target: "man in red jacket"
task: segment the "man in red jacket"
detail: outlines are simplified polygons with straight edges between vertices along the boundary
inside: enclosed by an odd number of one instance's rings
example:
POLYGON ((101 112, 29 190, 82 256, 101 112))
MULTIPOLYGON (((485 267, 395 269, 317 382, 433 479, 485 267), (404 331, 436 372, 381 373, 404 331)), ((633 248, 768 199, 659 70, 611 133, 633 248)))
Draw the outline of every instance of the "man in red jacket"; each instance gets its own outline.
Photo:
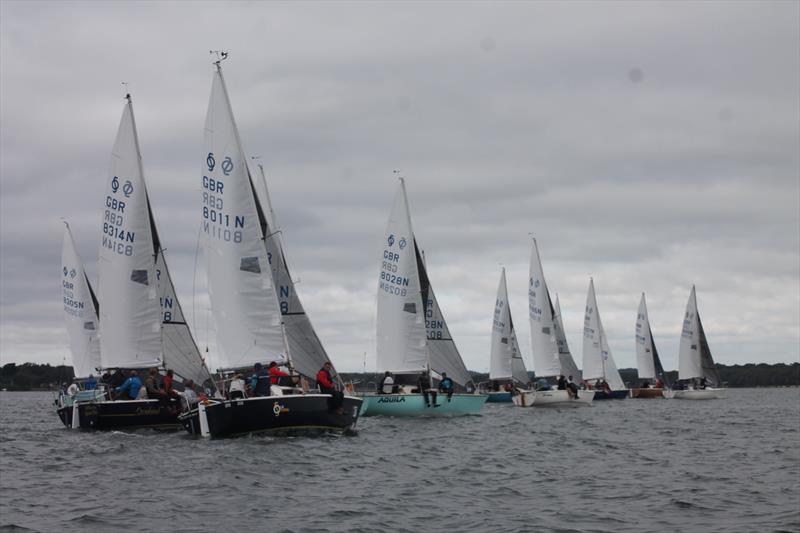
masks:
POLYGON ((325 394, 334 394, 336 391, 331 372, 332 366, 330 362, 326 362, 316 375, 317 384, 321 392, 325 394))
POLYGON ((289 377, 289 374, 283 371, 281 371, 277 363, 274 361, 269 364, 268 373, 270 377, 270 381, 272 385, 276 385, 283 384, 281 378, 284 377, 289 377))

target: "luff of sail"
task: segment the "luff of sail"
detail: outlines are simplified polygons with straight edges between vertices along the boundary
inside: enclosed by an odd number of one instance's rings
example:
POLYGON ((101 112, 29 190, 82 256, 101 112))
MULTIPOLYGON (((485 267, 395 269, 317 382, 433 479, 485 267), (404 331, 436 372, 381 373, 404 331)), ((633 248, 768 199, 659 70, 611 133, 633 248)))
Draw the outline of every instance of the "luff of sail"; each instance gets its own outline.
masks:
POLYGON ((253 184, 239 136, 221 70, 218 65, 214 75, 205 126, 204 157, 202 176, 202 220, 201 235, 206 255, 209 292, 216 327, 218 348, 225 354, 229 366, 239 366, 265 360, 282 360, 286 358, 279 306, 264 244, 266 221, 255 200, 253 184))
POLYGON ((330 360, 323 345, 318 337, 297 293, 287 265, 282 240, 282 235, 272 205, 262 165, 258 164, 260 180, 256 182, 256 200, 261 205, 267 225, 267 229, 265 242, 268 260, 276 289, 284 326, 285 335, 294 369, 308 377, 314 377, 319 369, 330 360))
POLYGON ((404 183, 400 177, 400 183, 394 199, 381 250, 382 256, 378 284, 376 330, 377 369, 395 372, 408 372, 426 370, 428 363, 426 328, 417 257, 404 183))
POLYGON ((607 382, 612 390, 624 390, 625 386, 618 371, 608 344, 597 306, 596 298, 593 280, 590 281, 585 312, 583 347, 583 380, 603 379, 607 382))
POLYGON ((64 221, 64 238, 62 252, 62 267, 61 271, 62 291, 62 300, 66 324, 70 340, 73 368, 76 377, 87 377, 101 366, 98 330, 97 302, 76 249, 74 241, 68 224, 64 221))
POLYGON ((682 331, 679 352, 679 379, 683 380, 704 377, 716 386, 721 386, 721 381, 709 349, 696 304, 696 291, 693 285, 686 309, 682 331))
POLYGON ((512 320, 508 296, 505 269, 503 267, 497 292, 495 308, 493 317, 492 328, 489 379, 494 380, 512 379, 518 383, 526 384, 529 380, 520 351, 512 320))
POLYGON ((416 253, 422 299, 425 311, 425 324, 427 340, 428 361, 430 369, 440 374, 444 372, 458 385, 468 389, 474 389, 474 384, 472 378, 462 359, 448 328, 447 324, 439 305, 429 279, 423 257, 414 238, 414 246, 416 253))
POLYGON ((530 258, 528 300, 529 298, 529 317, 531 333, 531 341, 535 374, 537 378, 557 376, 562 372, 559 357, 553 310, 540 259, 537 242, 533 239, 530 258))
POLYGON ((99 256, 99 300, 104 303, 100 309, 100 347, 102 366, 106 368, 140 368, 150 366, 158 366, 162 363, 161 324, 155 277, 155 251, 149 210, 138 139, 131 100, 127 97, 112 154, 111 167, 104 200, 103 233, 99 256))

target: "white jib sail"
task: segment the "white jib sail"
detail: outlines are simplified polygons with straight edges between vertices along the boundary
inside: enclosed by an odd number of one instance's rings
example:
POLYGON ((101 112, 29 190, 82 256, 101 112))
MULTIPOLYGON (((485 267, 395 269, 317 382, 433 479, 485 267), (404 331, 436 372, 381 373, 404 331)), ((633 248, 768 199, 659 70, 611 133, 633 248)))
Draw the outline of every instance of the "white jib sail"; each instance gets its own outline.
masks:
POLYGON ((65 222, 62 256, 62 297, 65 319, 70 341, 73 368, 76 377, 87 377, 101 367, 98 331, 98 319, 95 303, 83 265, 78 255, 68 224, 65 222))
POLYGON ((162 360, 161 323, 155 276, 155 255, 146 190, 131 100, 127 99, 112 153, 110 175, 107 183, 104 205, 99 263, 100 335, 101 360, 103 368, 138 368, 161 365, 162 360))
POLYGON ((249 365, 257 361, 286 360, 279 305, 265 249, 263 213, 259 213, 254 196, 253 185, 220 68, 214 74, 205 127, 202 179, 202 240, 206 256, 209 293, 216 326, 217 343, 229 366, 249 365))
POLYGON ((579 384, 582 380, 582 373, 578 368, 570 352, 564 329, 559 298, 557 293, 554 308, 555 312, 554 319, 554 323, 556 330, 556 334, 560 365, 562 374, 567 377, 572 376, 579 384))
POLYGON ((652 349, 652 334, 649 322, 644 293, 642 293, 637 315, 636 328, 636 351, 638 374, 639 379, 655 379, 657 376, 654 361, 654 355, 652 349))
POLYGON ((424 370, 428 364, 426 341, 425 309, 422 301, 414 240, 404 182, 400 177, 400 182, 393 204, 381 250, 381 264, 378 284, 376 330, 377 367, 379 371, 407 372, 424 370))
POLYGON ((561 373, 561 367, 557 342, 557 336, 551 303, 547 286, 544 276, 536 240, 534 239, 532 245, 529 272, 529 316, 531 335, 531 341, 535 374, 537 378, 556 376, 561 373))
POLYGON ((503 267, 497 293, 492 328, 490 363, 489 379, 494 380, 512 379, 523 384, 529 381, 520 352, 513 326, 508 298, 505 269, 503 267))
POLYGON ((585 313, 583 347, 583 380, 603 379, 607 382, 612 390, 623 390, 625 386, 617 369, 607 341, 598 310, 593 280, 590 280, 585 313))
POLYGON ((695 287, 693 286, 687 303, 681 336, 679 350, 679 379, 683 380, 703 377, 704 375, 701 358, 701 349, 699 319, 696 302, 696 294, 695 287))

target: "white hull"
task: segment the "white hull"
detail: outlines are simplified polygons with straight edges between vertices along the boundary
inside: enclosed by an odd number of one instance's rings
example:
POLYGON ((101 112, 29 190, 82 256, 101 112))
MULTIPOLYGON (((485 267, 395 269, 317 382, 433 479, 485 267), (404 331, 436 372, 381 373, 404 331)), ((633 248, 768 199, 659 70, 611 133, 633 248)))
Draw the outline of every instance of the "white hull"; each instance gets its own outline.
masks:
POLYGON ((664 390, 664 397, 670 399, 700 400, 719 399, 724 399, 726 396, 726 389, 708 388, 704 389, 671 390, 664 390))
POLYGON ((549 391, 521 391, 513 397, 514 404, 521 407, 562 407, 560 406, 575 407, 590 406, 594 398, 594 391, 588 390, 578 390, 578 398, 572 398, 567 390, 551 390, 549 391))

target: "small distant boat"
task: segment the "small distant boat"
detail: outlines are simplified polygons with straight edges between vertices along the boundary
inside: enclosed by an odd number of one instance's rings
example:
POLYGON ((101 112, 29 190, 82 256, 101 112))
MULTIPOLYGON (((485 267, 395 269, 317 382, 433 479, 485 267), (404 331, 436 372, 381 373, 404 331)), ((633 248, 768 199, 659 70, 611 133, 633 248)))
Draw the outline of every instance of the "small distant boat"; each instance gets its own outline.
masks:
POLYGON ((678 381, 671 389, 664 392, 664 396, 668 398, 695 400, 718 399, 725 398, 727 389, 721 388, 721 380, 710 351, 696 304, 696 292, 693 285, 686 309, 681 336, 679 354, 679 372, 678 381))
POLYGON ((376 333, 377 365, 379 370, 393 372, 396 393, 368 393, 363 396, 362 415, 413 416, 421 415, 432 416, 478 414, 488 396, 474 393, 475 386, 452 338, 428 277, 423 256, 417 244, 412 228, 404 180, 400 179, 381 250, 382 258, 378 287, 376 333), (439 392, 434 400, 433 394, 444 373, 454 382, 454 393, 449 395, 439 392))
MULTIPOLYGON (((544 275, 536 240, 533 239, 529 271, 529 316, 534 367, 537 378, 572 377, 576 384, 581 382, 581 374, 574 362, 568 346, 564 332, 559 302, 557 296, 555 306, 552 302, 544 275)), ((591 390, 579 390, 575 392, 565 389, 557 389, 548 384, 545 388, 540 387, 531 391, 520 391, 514 399, 515 404, 522 407, 559 406, 577 407, 590 405, 596 394, 591 390)))
POLYGON ((635 336, 638 373, 639 380, 645 380, 637 387, 630 390, 631 398, 663 398, 664 384, 669 387, 653 338, 648 316, 644 292, 642 294, 637 316, 635 336))
POLYGON ((530 380, 522 358, 515 330, 512 319, 508 297, 505 268, 502 268, 496 299, 492 328, 490 364, 488 395, 487 402, 512 402, 512 393, 516 387, 526 389, 530 380))
POLYGON ((595 400, 616 399, 623 399, 628 397, 629 393, 618 371, 608 344, 598 309, 593 281, 590 279, 585 312, 583 343, 583 379, 588 382, 593 382, 595 393, 595 400))
MULTIPOLYGON (((294 291, 280 242, 274 234, 275 225, 265 181, 262 185, 263 203, 259 199, 241 142, 222 73, 220 61, 216 62, 205 125, 204 161, 201 181, 203 222, 201 234, 206 256, 209 294, 217 330, 217 340, 231 367, 239 370, 270 361, 289 363, 302 377, 313 379, 328 359, 294 291), (278 290, 284 294, 285 300, 281 301, 278 290)), ((197 406, 181 414, 179 420, 189 434, 210 438, 261 432, 288 433, 345 432, 355 430, 362 399, 337 392, 310 391, 301 379, 298 387, 272 385, 267 396, 226 398, 221 395, 199 402, 197 406)))

